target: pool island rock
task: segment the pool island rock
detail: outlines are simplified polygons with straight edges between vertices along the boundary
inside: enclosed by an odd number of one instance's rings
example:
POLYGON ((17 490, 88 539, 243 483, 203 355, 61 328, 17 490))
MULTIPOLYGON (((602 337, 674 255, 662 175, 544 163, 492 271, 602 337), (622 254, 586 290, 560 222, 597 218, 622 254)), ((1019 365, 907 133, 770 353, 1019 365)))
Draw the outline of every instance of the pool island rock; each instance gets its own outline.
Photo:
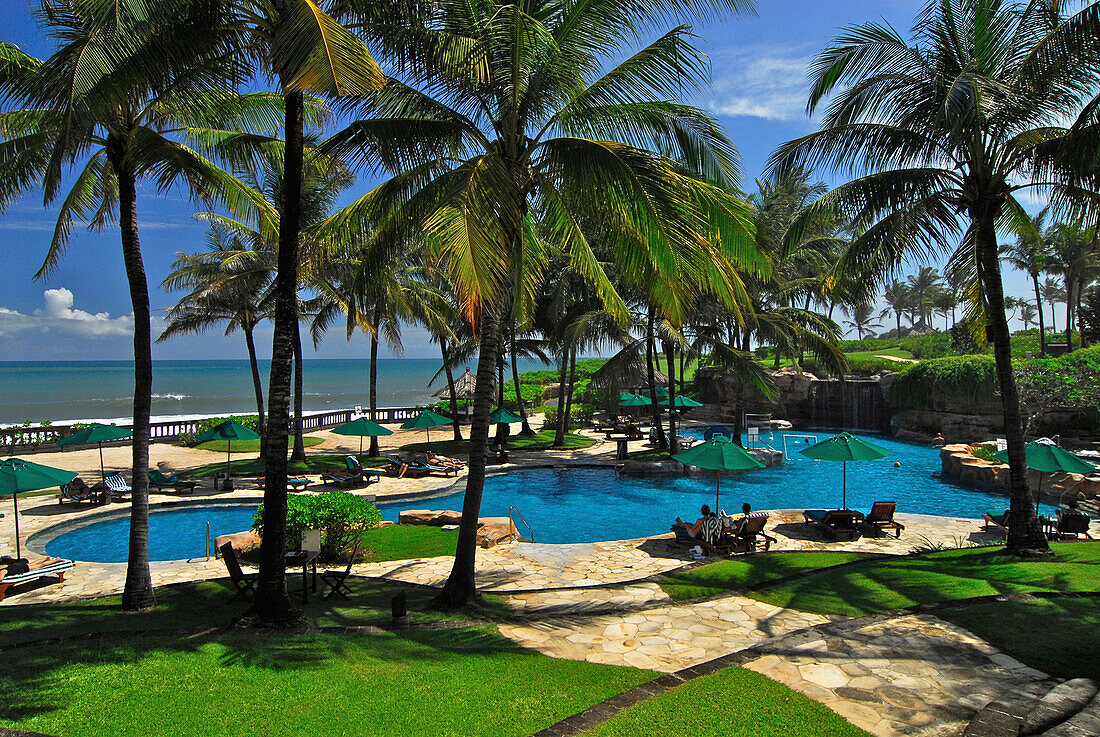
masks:
MULTIPOLYGON (((971 445, 960 443, 944 445, 940 453, 943 475, 963 483, 981 485, 1005 491, 1009 490, 1009 465, 990 461, 972 455, 971 445)), ((1080 492, 1084 498, 1092 498, 1100 494, 1100 475, 1094 474, 1087 476, 1069 473, 1043 474, 1042 495, 1057 502, 1062 494, 1068 491, 1080 492)), ((1029 469, 1028 475, 1029 487, 1034 491, 1039 490, 1040 473, 1029 469)), ((976 444, 985 445, 995 450, 995 444, 976 444)))

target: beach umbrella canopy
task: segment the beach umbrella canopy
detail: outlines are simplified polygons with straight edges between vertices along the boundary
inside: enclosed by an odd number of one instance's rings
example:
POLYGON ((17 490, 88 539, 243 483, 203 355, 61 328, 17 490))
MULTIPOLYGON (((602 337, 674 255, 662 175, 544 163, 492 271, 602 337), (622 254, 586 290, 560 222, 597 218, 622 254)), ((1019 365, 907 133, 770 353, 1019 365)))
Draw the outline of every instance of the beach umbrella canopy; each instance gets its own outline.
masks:
POLYGON ((492 413, 490 419, 490 424, 508 424, 521 422, 522 418, 518 416, 507 408, 497 408, 492 413))
POLYGON ((629 397, 621 400, 620 402, 620 406, 630 407, 647 406, 652 406, 651 398, 640 395, 630 395, 629 397))
POLYGON ((364 417, 341 425, 332 430, 333 433, 348 436, 360 436, 360 449, 359 454, 362 455, 362 437, 375 437, 388 435, 392 435, 393 431, 386 428, 364 417))
POLYGON ((261 437, 259 433, 235 421, 228 420, 202 433, 195 438, 195 442, 205 442, 217 440, 227 440, 227 476, 230 472, 230 463, 232 440, 255 440, 261 437))
MULTIPOLYGON (((1044 473, 1062 472, 1082 474, 1086 475, 1096 470, 1095 466, 1072 453, 1058 446, 1050 438, 1041 438, 1026 444, 1025 449, 1027 468, 1040 472, 1039 483, 1036 496, 1036 508, 1038 512, 1044 473)), ((1008 464, 1008 449, 995 453, 996 459, 1008 464)))
POLYGON ((620 403, 631 399, 635 397, 636 395, 630 392, 623 390, 620 395, 620 403))
POLYGON ((105 478, 104 466, 102 450, 102 443, 111 441, 124 439, 132 437, 132 432, 124 428, 100 423, 91 423, 89 426, 57 442, 59 446, 94 444, 98 444, 101 470, 101 477, 105 478))
POLYGON ((877 460, 889 456, 889 451, 846 432, 834 436, 800 451, 801 454, 813 459, 839 462, 843 463, 843 508, 847 510, 846 499, 846 462, 853 461, 877 460))
POLYGON ((21 460, 16 457, 0 461, 0 495, 9 495, 13 496, 15 530, 16 534, 16 558, 21 557, 18 504, 18 493, 32 491, 70 483, 77 475, 76 473, 21 460))
MULTIPOLYGON (((704 404, 687 396, 677 395, 673 403, 673 406, 683 408, 695 408, 704 406, 704 404)), ((668 404, 667 400, 663 403, 668 404)))
POLYGON ((421 414, 414 418, 405 422, 401 426, 402 429, 425 429, 427 434, 427 440, 430 444, 430 427, 452 424, 453 420, 428 410, 424 410, 421 414))
POLYGON ((677 454, 672 458, 685 464, 717 471, 715 513, 718 513, 720 494, 720 474, 722 470, 748 470, 765 468, 765 465, 727 437, 718 436, 677 454))

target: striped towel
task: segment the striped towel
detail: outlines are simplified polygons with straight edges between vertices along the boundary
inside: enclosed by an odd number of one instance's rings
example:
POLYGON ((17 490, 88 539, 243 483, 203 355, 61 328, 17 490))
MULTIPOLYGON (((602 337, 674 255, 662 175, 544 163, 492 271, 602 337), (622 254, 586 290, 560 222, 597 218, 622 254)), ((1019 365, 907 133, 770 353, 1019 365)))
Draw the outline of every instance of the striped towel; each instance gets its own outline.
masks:
POLYGON ((23 573, 4 576, 0 583, 7 584, 15 584, 36 579, 43 576, 60 574, 72 569, 74 566, 73 560, 61 560, 39 568, 32 569, 23 573))

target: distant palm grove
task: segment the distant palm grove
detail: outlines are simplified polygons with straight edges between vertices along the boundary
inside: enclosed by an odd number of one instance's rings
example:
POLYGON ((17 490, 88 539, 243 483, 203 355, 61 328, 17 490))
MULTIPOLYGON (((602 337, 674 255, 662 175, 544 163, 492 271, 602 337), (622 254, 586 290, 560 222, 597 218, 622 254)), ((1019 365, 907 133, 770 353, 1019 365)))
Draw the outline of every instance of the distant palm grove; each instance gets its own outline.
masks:
MULTIPOLYGON (((477 358, 469 469, 454 567, 436 605, 461 608, 475 595, 474 560, 491 412, 510 381, 529 432, 515 359, 544 357, 555 364, 563 388, 554 429, 563 444, 578 357, 597 351, 616 355, 600 372, 645 372, 654 401, 659 358, 674 399, 687 360, 708 363, 744 386, 769 392, 769 365, 808 360, 841 377, 849 367, 838 345, 843 335, 897 337, 937 330, 994 355, 1011 468, 1010 550, 1031 556, 1048 552, 1025 481, 1024 430, 1010 347, 1010 319, 1039 330, 1039 352, 1071 350, 1100 338, 1100 3, 939 0, 928 3, 907 35, 877 22, 837 30, 808 69, 807 108, 818 130, 778 147, 756 184, 746 185, 734 143, 712 114, 689 103, 708 88, 710 68, 690 24, 753 12, 753 0, 475 0, 156 0, 42 0, 36 18, 56 44, 51 57, 36 60, 11 44, 0 45, 0 204, 38 193, 58 216, 39 276, 62 260, 75 227, 118 230, 135 317, 133 499, 124 608, 155 606, 148 561, 148 452, 153 340, 212 329, 241 333, 249 349, 266 466, 260 575, 248 623, 294 624, 285 578, 287 465, 301 400, 303 342, 360 331, 370 337, 370 407, 376 407, 375 361, 380 342, 399 350, 402 326, 421 325, 433 336, 449 384, 456 364, 477 358), (162 337, 151 335, 148 281, 140 247, 141 198, 169 190, 188 192, 210 235, 203 251, 180 254, 163 287, 181 294, 162 337), (264 398, 253 332, 265 320, 274 323, 268 395, 264 398), (1027 275, 1028 293, 1006 296, 1001 276, 1008 265, 1027 275)), ((658 434, 662 447, 677 443, 673 418, 658 434)))

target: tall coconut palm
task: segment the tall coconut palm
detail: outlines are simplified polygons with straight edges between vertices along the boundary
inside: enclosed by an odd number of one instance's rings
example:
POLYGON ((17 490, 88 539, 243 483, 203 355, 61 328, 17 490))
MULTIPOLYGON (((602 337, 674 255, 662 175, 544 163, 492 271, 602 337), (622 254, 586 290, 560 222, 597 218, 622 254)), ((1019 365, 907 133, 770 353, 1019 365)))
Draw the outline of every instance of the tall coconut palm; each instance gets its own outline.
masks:
POLYGON ((777 169, 821 163, 852 171, 858 178, 833 190, 822 202, 844 210, 861 231, 840 267, 880 277, 893 273, 906 258, 929 256, 958 241, 982 284, 976 309, 983 315, 994 350, 1010 464, 1011 514, 1008 548, 1021 553, 1049 555, 1049 548, 1030 501, 1019 398, 1013 374, 997 236, 998 223, 1020 223, 1025 211, 1014 194, 1027 187, 1042 187, 1059 204, 1085 200, 1097 185, 1084 163, 1097 149, 1091 133, 1065 127, 1064 117, 1079 112, 1093 90, 1098 69, 1096 45, 1100 15, 1095 4, 1067 20, 1058 14, 1063 3, 1034 2, 1025 5, 997 0, 933 0, 918 17, 910 43, 891 27, 871 23, 847 29, 814 60, 808 109, 813 112, 828 95, 830 100, 819 131, 781 146, 771 162, 777 169))
POLYGON ((1029 217, 1027 226, 1019 229, 1015 241, 1004 246, 1003 253, 1008 262, 1029 276, 1033 285, 1040 337, 1040 355, 1046 355, 1045 325, 1040 288, 1039 277, 1047 267, 1050 256, 1050 248, 1044 237, 1045 223, 1049 213, 1049 207, 1044 207, 1038 214, 1029 217))
POLYGON ((1049 229, 1048 238, 1051 251, 1051 267, 1062 275, 1066 302, 1066 322, 1065 329, 1066 343, 1072 351, 1073 345, 1073 331, 1078 328, 1077 313, 1084 289, 1100 263, 1100 249, 1097 244, 1096 231, 1091 228, 1087 228, 1076 222, 1058 222, 1049 229))
POLYGON ((917 316, 917 322, 923 323, 925 327, 931 328, 931 318, 932 298, 938 289, 942 287, 942 278, 936 268, 924 266, 919 268, 916 274, 912 274, 907 277, 909 291, 912 296, 912 305, 917 316))
POLYGON ((1055 309, 1057 304, 1065 301, 1065 290, 1055 277, 1051 276, 1047 276, 1040 286, 1040 292, 1042 299, 1050 305, 1051 311, 1051 330, 1057 333, 1056 313, 1055 309))
POLYGON ((40 62, 5 44, 0 59, 0 88, 6 101, 20 109, 2 114, 3 143, 0 147, 0 202, 6 203, 30 186, 41 186, 47 205, 60 196, 67 166, 78 172, 60 206, 51 245, 39 277, 53 271, 69 241, 74 222, 83 221, 100 230, 117 220, 134 317, 133 486, 127 571, 122 603, 124 609, 144 609, 155 605, 148 560, 148 450, 152 376, 150 306, 139 236, 137 205, 138 182, 146 180, 162 191, 180 180, 198 194, 208 194, 212 183, 219 183, 228 205, 236 198, 234 181, 199 153, 207 143, 233 132, 269 133, 274 100, 265 94, 241 96, 225 91, 240 75, 227 46, 228 36, 213 38, 204 31, 214 25, 220 4, 214 0, 168 0, 154 4, 134 0, 43 0, 37 17, 59 46, 51 57, 40 62))
POLYGON ((880 318, 886 317, 892 312, 896 321, 896 337, 901 338, 901 320, 902 314, 908 311, 912 303, 912 297, 908 284, 895 279, 885 286, 883 299, 887 306, 880 314, 880 318))
POLYGON ((161 343, 175 336, 202 333, 224 323, 227 338, 238 329, 243 333, 248 353, 257 411, 262 454, 266 432, 263 390, 254 338, 255 329, 263 320, 270 319, 271 307, 268 295, 273 273, 274 255, 271 251, 256 251, 237 234, 232 233, 219 223, 211 223, 207 236, 208 250, 194 254, 178 254, 171 273, 162 281, 162 287, 169 291, 189 290, 179 303, 168 311, 166 328, 156 342, 161 343))
POLYGON ((1038 312, 1035 305, 1029 301, 1023 300, 1020 304, 1020 318, 1024 330, 1028 330, 1032 324, 1036 323, 1038 312))
POLYGON ((844 324, 857 331, 857 339, 862 340, 865 331, 872 328, 882 328, 881 324, 874 322, 873 308, 867 304, 857 304, 850 307, 845 310, 850 318, 844 324))
POLYGON ((363 98, 360 119, 335 138, 337 144, 393 171, 396 176, 362 199, 363 222, 426 232, 429 251, 439 255, 475 328, 480 348, 470 447, 470 467, 454 567, 437 603, 445 607, 462 606, 475 594, 474 560, 494 378, 507 285, 524 290, 545 270, 550 243, 562 250, 619 321, 626 321, 626 307, 606 276, 593 245, 593 238, 624 267, 640 273, 648 268, 667 279, 705 282, 728 299, 735 299, 734 266, 756 262, 743 206, 709 181, 731 186, 736 180, 735 150, 710 116, 677 100, 705 82, 706 64, 682 26, 645 42, 667 17, 748 9, 747 0, 570 2, 537 0, 521 5, 443 0, 423 8, 419 21, 395 32, 363 18, 360 27, 375 51, 393 66, 393 78, 381 93, 363 98))

